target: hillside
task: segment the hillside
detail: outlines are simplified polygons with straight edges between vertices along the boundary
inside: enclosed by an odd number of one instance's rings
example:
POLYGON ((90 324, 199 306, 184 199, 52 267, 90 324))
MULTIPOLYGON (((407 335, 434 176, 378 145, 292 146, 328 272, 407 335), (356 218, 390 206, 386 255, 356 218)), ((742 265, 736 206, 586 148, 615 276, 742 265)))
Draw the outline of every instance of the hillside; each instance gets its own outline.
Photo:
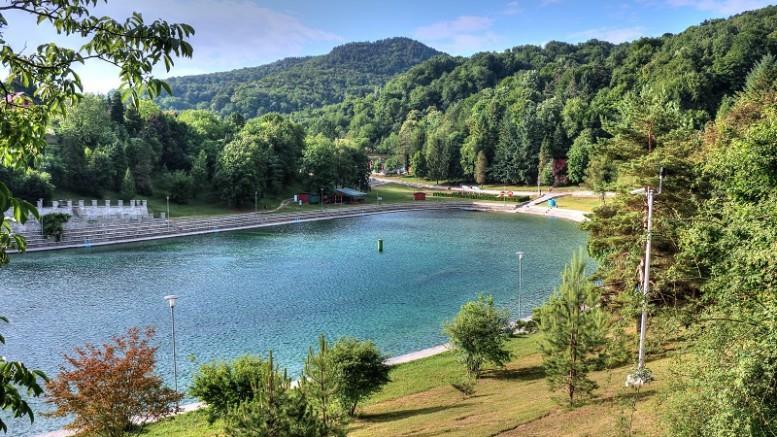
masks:
MULTIPOLYGON (((612 174, 611 168, 589 168, 589 157, 606 155, 606 150, 591 151, 594 146, 624 130, 642 111, 645 117, 658 116, 661 108, 675 112, 659 119, 698 128, 714 118, 721 103, 743 87, 748 72, 767 54, 777 54, 777 7, 772 6, 725 19, 710 20, 681 32, 616 45, 596 40, 575 44, 553 41, 543 47, 527 45, 500 52, 479 53, 467 58, 438 56, 416 66, 388 82, 380 91, 323 108, 308 110, 293 116, 310 130, 331 137, 351 137, 368 149, 395 156, 398 161, 408 163, 413 155, 436 164, 421 162, 431 179, 470 179, 481 183, 534 184, 540 175, 544 183, 563 182, 580 183, 587 177, 597 183, 596 175, 612 174), (552 159, 567 159, 568 168, 553 168, 552 159)), ((608 166, 629 156, 612 156, 602 163, 608 166)), ((674 127, 664 122, 662 129, 670 130, 674 127)))
POLYGON ((161 98, 157 101, 162 107, 174 109, 208 109, 225 114, 239 112, 248 118, 270 112, 286 113, 341 102, 345 96, 361 96, 384 84, 393 76, 440 53, 416 41, 406 38, 391 38, 374 42, 355 42, 336 47, 326 55, 284 59, 267 65, 211 74, 179 77, 168 79, 175 95, 161 98))

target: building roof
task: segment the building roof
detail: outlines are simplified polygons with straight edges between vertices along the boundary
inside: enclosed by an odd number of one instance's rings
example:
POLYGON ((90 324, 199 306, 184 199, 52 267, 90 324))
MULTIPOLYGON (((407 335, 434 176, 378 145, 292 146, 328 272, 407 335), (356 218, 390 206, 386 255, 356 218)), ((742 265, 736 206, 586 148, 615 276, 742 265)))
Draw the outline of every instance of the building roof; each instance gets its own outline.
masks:
POLYGON ((343 187, 344 188, 339 188, 335 189, 335 193, 336 192, 343 195, 347 197, 352 197, 356 198, 361 197, 365 197, 368 195, 365 193, 351 188, 343 187))

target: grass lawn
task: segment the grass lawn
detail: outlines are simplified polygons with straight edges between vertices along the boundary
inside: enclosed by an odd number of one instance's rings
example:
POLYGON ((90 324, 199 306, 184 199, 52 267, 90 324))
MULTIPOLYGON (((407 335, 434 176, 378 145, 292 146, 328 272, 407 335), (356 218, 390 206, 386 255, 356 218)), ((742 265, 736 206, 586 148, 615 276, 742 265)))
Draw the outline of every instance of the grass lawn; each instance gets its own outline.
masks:
MULTIPOLYGON (((601 199, 598 197, 584 197, 564 196, 566 197, 557 198, 556 200, 558 208, 567 209, 571 209, 588 212, 592 212, 594 208, 602 205, 601 199)), ((540 205, 543 206, 547 206, 547 201, 540 205)))
MULTIPOLYGON (((253 205, 240 209, 228 207, 217 198, 210 196, 203 196, 191 200, 185 204, 170 203, 170 213, 172 218, 181 217, 210 216, 254 211, 253 205)), ((381 195, 383 203, 391 203, 413 201, 412 193, 419 190, 396 184, 384 184, 373 188, 368 194, 367 204, 377 204, 377 197, 381 195)), ((269 196, 259 200, 259 211, 265 211, 272 210, 279 206, 282 201, 293 196, 292 191, 287 195, 269 196)), ((149 210, 158 216, 159 212, 166 212, 166 199, 152 196, 144 196, 138 195, 136 199, 148 201, 149 210)), ((59 190, 54 193, 53 199, 62 199, 85 200, 87 204, 91 201, 91 197, 63 190, 59 190)), ((314 205, 305 205, 301 206, 290 205, 282 209, 281 212, 306 211, 318 210, 322 207, 318 204, 314 205)), ((113 192, 106 192, 101 199, 97 199, 103 205, 103 199, 111 199, 114 206, 121 195, 113 192)), ((347 207, 350 205, 325 205, 329 208, 347 207)), ((437 201, 442 199, 429 196, 428 199, 437 201)))
MULTIPOLYGON (((504 370, 488 370, 479 382, 474 395, 466 397, 450 385, 463 379, 463 369, 453 353, 447 353, 394 367, 391 372, 391 382, 359 408, 359 416, 349 424, 349 435, 358 436, 433 435, 472 436, 491 435, 515 436, 558 435, 601 436, 622 434, 622 424, 632 417, 632 404, 634 408, 632 428, 639 431, 639 435, 662 435, 658 413, 668 377, 669 358, 658 359, 649 364, 657 380, 637 394, 623 386, 630 365, 607 372, 594 372, 591 377, 600 385, 595 397, 576 409, 570 409, 554 401, 563 397, 562 393, 549 392, 541 366, 541 358, 536 349, 536 336, 510 339, 509 345, 514 357, 504 370)), ((152 425, 145 435, 194 436, 219 436, 220 425, 209 426, 202 411, 187 414, 152 425)))

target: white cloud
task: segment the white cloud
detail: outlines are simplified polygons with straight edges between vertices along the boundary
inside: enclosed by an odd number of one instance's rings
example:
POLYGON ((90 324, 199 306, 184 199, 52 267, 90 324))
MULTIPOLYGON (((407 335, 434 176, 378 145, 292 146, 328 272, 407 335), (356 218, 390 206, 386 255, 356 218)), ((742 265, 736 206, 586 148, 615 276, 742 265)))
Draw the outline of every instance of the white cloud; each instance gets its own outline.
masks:
POLYGON ((704 11, 714 12, 725 15, 733 15, 744 11, 758 9, 770 5, 772 2, 768 0, 667 0, 669 5, 675 7, 692 7, 704 11))
POLYGON ((502 40, 492 29, 493 19, 481 16, 461 16, 451 20, 438 22, 417 28, 414 33, 415 37, 436 48, 452 54, 468 54, 479 51, 491 49, 502 40))
POLYGON ((469 34, 486 30, 492 26, 493 20, 487 17, 477 16, 462 16, 453 20, 437 22, 429 25, 416 28, 415 35, 419 37, 430 40, 441 40, 448 39, 463 34, 469 34))
MULTIPOLYGON (((194 49, 193 59, 175 59, 176 65, 169 74, 182 75, 226 70, 243 67, 260 65, 283 57, 303 55, 310 46, 321 47, 322 52, 332 45, 343 42, 343 38, 331 32, 310 27, 294 16, 258 5, 251 0, 224 0, 217 3, 207 0, 116 0, 105 4, 99 3, 95 11, 99 15, 106 15, 122 20, 135 11, 141 12, 146 22, 161 18, 169 22, 184 22, 193 26, 196 32, 190 41, 194 49)), ((33 48, 44 42, 51 41, 72 46, 73 38, 64 38, 45 26, 36 26, 23 19, 15 23, 9 19, 10 24, 5 33, 6 39, 16 47, 26 46, 33 48)), ((75 69, 81 75, 86 91, 105 92, 119 85, 118 73, 115 69, 96 62, 90 62, 75 69)), ((169 75, 161 67, 156 73, 161 77, 169 75)))
POLYGON ((507 3, 503 12, 504 15, 515 15, 521 12, 522 10, 520 3, 518 0, 514 0, 507 3))
POLYGON ((586 41, 591 39, 595 39, 603 41, 607 41, 613 43, 619 43, 631 41, 645 35, 645 31, 643 27, 639 26, 634 27, 614 28, 600 28, 590 29, 572 34, 570 36, 573 40, 580 41, 586 41))

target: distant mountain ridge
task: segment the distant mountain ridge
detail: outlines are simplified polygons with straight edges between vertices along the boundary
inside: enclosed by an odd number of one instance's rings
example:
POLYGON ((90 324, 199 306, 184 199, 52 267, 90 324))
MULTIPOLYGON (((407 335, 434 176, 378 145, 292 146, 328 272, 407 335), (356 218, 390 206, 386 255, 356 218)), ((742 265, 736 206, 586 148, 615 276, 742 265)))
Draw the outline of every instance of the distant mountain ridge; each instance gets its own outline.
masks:
POLYGON ((156 100, 164 108, 181 110, 193 108, 208 109, 225 114, 238 112, 249 118, 269 112, 287 113, 319 107, 342 101, 347 96, 357 96, 364 95, 383 85, 391 78, 422 62, 442 53, 419 42, 408 38, 390 38, 373 42, 354 42, 335 47, 327 55, 287 58, 265 65, 202 75, 176 77, 168 79, 174 94, 156 100))

